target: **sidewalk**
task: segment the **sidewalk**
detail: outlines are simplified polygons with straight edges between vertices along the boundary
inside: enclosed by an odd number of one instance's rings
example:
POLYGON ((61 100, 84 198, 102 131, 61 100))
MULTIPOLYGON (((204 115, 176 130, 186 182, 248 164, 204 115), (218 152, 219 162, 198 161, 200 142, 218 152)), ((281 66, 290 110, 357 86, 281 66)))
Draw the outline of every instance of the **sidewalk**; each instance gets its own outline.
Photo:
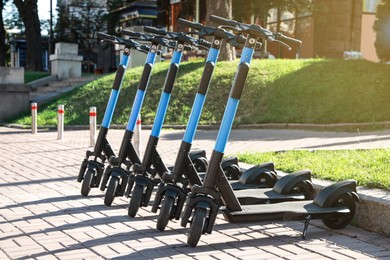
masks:
MULTIPOLYGON (((157 216, 150 212, 150 207, 140 209, 136 218, 132 219, 127 216, 128 198, 116 198, 111 208, 103 205, 104 194, 98 189, 92 189, 88 198, 80 195, 81 184, 76 181, 79 168, 89 144, 89 131, 65 131, 63 141, 57 141, 57 132, 41 132, 33 136, 30 131, 0 127, 0 143, 2 150, 0 160, 0 259, 192 259, 370 259, 374 258, 390 259, 390 239, 352 226, 336 231, 331 231, 325 228, 320 221, 313 221, 308 231, 307 241, 300 240, 303 222, 260 222, 247 224, 229 224, 219 216, 212 235, 203 235, 197 247, 193 248, 186 246, 186 229, 181 227, 179 222, 170 222, 165 232, 157 232, 156 225, 157 216)), ((233 130, 229 143, 226 148, 226 154, 233 154, 246 151, 272 151, 292 149, 346 149, 390 147, 390 131, 363 133, 349 133, 317 132, 294 130, 233 130)), ((173 164, 183 134, 182 130, 163 130, 161 136, 158 149, 166 164, 173 164)), ((206 149, 209 156, 213 146, 217 131, 198 131, 193 145, 193 149, 206 149)), ((110 130, 108 138, 115 151, 119 148, 124 130, 110 130)), ((144 130, 142 143, 146 143, 150 131, 144 130)))

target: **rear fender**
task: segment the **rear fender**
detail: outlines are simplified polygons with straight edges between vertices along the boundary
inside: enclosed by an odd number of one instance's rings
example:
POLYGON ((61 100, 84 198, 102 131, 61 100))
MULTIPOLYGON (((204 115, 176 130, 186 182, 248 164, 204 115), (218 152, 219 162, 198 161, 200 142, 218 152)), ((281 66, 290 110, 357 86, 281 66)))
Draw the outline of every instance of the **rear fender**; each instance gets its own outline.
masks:
POLYGON ((309 181, 311 182, 311 171, 309 170, 304 170, 289 174, 288 174, 284 176, 277 181, 273 187, 273 190, 278 193, 288 195, 286 194, 291 194, 295 185, 300 182, 309 181))
POLYGON ((340 196, 341 195, 345 193, 349 193, 353 199, 357 202, 361 201, 360 200, 357 193, 356 188, 356 182, 357 181, 349 179, 351 180, 346 180, 335 183, 324 188, 316 195, 313 201, 314 204, 321 207, 325 208, 326 207, 331 207, 340 196))

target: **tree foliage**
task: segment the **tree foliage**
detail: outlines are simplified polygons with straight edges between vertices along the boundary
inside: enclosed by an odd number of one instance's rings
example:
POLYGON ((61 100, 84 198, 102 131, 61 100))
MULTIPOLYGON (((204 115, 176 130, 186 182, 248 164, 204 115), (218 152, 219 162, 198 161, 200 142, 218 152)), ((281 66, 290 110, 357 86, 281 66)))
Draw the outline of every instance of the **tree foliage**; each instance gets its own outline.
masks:
POLYGON ((375 46, 378 57, 382 62, 386 62, 390 61, 390 0, 382 0, 382 2, 378 5, 377 9, 376 18, 374 25, 374 29, 376 33, 376 37, 375 46))
POLYGON ((0 66, 5 66, 6 62, 6 53, 5 40, 6 34, 4 26, 3 15, 4 1, 2 0, 0 2, 0 66))

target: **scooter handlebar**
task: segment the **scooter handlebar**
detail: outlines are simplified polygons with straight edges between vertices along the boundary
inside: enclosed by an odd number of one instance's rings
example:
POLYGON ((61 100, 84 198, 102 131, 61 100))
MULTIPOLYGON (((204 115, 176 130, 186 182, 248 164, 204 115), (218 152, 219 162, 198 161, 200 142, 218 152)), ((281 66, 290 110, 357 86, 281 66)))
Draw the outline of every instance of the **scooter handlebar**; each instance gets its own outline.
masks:
POLYGON ((160 35, 166 35, 166 31, 161 29, 159 29, 152 27, 148 26, 144 26, 144 31, 146 32, 155 34, 160 35))
POLYGON ((103 40, 106 40, 114 42, 118 40, 117 39, 115 36, 106 34, 107 33, 97 32, 97 37, 103 40))
POLYGON ((192 28, 199 31, 200 30, 202 29, 203 25, 199 23, 193 22, 180 18, 177 20, 178 24, 179 24, 183 25, 187 27, 192 28))
POLYGON ((294 45, 298 47, 300 47, 302 45, 302 41, 291 37, 286 36, 281 33, 276 33, 274 34, 276 39, 281 41, 287 44, 288 45, 294 45))
POLYGON ((124 35, 132 37, 142 38, 144 35, 142 33, 138 32, 133 32, 126 29, 122 29, 121 32, 124 35))
POLYGON ((222 17, 217 16, 213 15, 212 14, 209 18, 210 21, 220 25, 232 26, 233 27, 237 26, 237 22, 233 20, 229 20, 222 17))

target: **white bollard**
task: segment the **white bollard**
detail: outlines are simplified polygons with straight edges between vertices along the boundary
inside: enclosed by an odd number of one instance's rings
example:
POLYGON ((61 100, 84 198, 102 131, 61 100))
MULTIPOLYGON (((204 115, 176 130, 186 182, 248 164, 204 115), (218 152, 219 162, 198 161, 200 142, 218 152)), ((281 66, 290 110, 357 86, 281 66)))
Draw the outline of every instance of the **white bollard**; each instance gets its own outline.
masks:
POLYGON ((32 134, 36 134, 37 132, 37 103, 31 103, 31 107, 32 123, 32 134))
POLYGON ((135 129, 134 134, 134 146, 135 150, 139 156, 140 157, 141 157, 141 153, 140 155, 141 149, 141 116, 139 113, 137 120, 135 129))
POLYGON ((95 146, 96 138, 96 134, 97 122, 96 118, 97 116, 96 107, 90 107, 89 113, 90 131, 90 146, 93 147, 95 146))
POLYGON ((57 129, 58 134, 57 137, 58 140, 62 140, 63 139, 64 125, 64 105, 58 105, 58 113, 57 120, 58 124, 57 129))

